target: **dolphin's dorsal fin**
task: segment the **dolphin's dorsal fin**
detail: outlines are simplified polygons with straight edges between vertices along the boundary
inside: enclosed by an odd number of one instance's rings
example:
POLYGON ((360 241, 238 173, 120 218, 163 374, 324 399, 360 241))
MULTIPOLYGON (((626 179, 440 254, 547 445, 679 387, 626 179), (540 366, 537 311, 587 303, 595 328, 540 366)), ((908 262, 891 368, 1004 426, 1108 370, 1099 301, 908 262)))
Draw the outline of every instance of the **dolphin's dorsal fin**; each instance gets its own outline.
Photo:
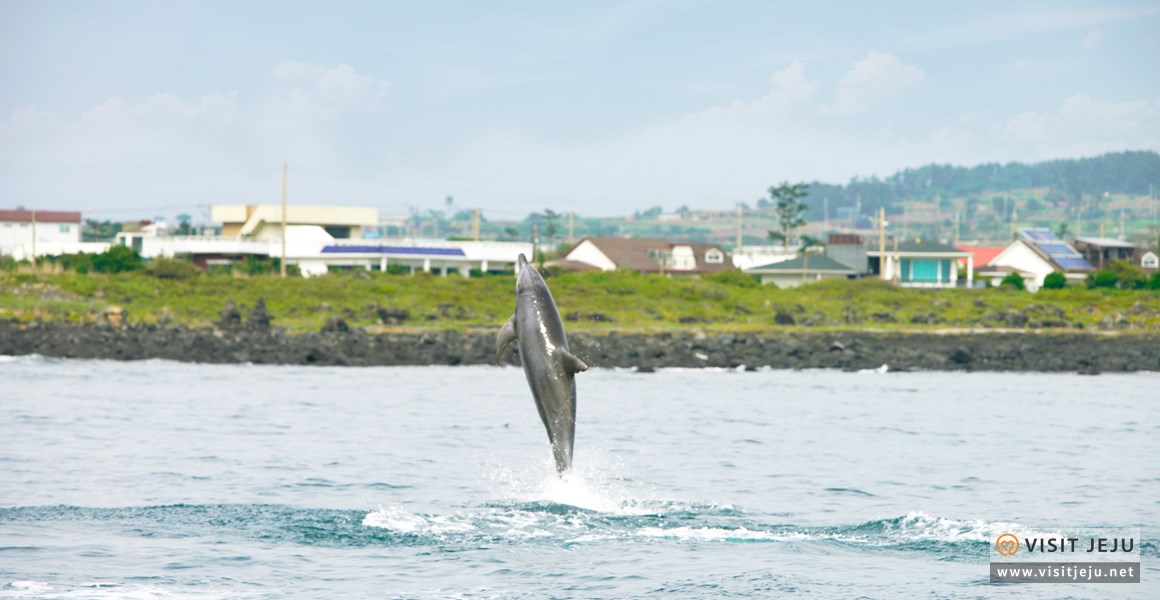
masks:
POLYGON ((589 366, 580 359, 566 350, 563 350, 561 354, 561 360, 564 367, 570 374, 574 374, 588 370, 589 366))
POLYGON ((515 319, 514 313, 504 324, 498 332, 496 340, 496 362, 502 362, 502 356, 504 351, 510 343, 517 339, 515 319))

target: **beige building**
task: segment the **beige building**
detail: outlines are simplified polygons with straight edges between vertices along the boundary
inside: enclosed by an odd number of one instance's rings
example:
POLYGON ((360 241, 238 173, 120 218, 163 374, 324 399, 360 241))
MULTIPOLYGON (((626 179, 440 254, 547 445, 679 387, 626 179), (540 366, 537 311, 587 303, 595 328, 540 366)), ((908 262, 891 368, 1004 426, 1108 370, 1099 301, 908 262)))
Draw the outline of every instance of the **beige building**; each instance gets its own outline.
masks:
MULTIPOLYGON (((379 223, 378 210, 374 208, 359 207, 291 205, 286 208, 286 227, 314 226, 321 227, 334 239, 357 239, 362 237, 363 228, 376 228, 379 223)), ((259 205, 214 205, 212 211, 212 220, 222 223, 222 237, 244 237, 265 240, 280 239, 282 231, 282 206, 273 204, 259 205)))

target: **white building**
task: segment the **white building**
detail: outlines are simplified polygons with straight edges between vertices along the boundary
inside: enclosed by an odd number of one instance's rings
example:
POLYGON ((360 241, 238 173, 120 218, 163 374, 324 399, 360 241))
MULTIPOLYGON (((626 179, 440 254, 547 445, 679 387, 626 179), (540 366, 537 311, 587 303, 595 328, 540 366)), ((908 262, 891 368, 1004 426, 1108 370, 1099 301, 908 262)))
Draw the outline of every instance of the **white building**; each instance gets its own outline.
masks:
POLYGON ((719 245, 690 242, 671 242, 663 239, 645 238, 601 237, 592 236, 583 238, 560 260, 553 263, 567 269, 632 270, 640 272, 652 272, 668 274, 705 274, 719 272, 731 266, 727 253, 719 245))
POLYGON ((1060 239, 1048 229, 1025 229, 1018 232, 1014 241, 987 264, 985 269, 981 269, 980 273, 991 279, 993 285, 997 285, 1005 273, 1018 272, 1023 276, 1028 290, 1033 291, 1038 290, 1043 284, 1045 277, 1052 272, 1062 272, 1070 283, 1080 283, 1095 269, 1074 247, 1060 239))
POLYGON ((104 251, 109 245, 104 243, 86 244, 81 241, 82 220, 80 211, 49 211, 16 209, 14 210, 0 210, 0 255, 9 256, 18 260, 28 259, 34 256, 57 256, 63 254, 86 252, 92 253, 104 251))
MULTIPOLYGON (((321 227, 334 239, 360 239, 364 228, 370 229, 379 227, 378 209, 369 207, 290 205, 286 209, 285 220, 288 227, 308 225, 321 227)), ((281 205, 262 205, 213 205, 212 210, 212 220, 222 223, 222 236, 250 238, 268 240, 280 239, 283 217, 281 205)))

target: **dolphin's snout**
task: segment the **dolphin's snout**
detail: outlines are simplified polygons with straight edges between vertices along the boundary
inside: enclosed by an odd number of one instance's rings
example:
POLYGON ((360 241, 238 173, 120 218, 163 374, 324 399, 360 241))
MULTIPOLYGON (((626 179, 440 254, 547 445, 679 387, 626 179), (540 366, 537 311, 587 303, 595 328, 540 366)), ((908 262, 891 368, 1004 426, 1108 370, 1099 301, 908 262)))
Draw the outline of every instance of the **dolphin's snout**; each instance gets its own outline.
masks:
POLYGON ((528 262, 525 255, 521 252, 518 257, 518 261, 517 274, 523 270, 527 266, 528 262))

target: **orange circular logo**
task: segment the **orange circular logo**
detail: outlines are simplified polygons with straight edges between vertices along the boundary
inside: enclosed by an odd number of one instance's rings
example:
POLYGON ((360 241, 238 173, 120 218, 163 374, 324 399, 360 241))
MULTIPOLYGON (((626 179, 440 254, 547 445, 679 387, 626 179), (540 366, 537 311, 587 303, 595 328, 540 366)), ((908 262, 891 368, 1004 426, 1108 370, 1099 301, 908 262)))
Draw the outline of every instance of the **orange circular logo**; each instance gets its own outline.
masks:
POLYGON ((1018 552, 1020 545, 1019 539, 1013 534, 1009 533, 1005 533, 998 537, 995 544, 996 550, 1001 556, 1012 556, 1018 552))

